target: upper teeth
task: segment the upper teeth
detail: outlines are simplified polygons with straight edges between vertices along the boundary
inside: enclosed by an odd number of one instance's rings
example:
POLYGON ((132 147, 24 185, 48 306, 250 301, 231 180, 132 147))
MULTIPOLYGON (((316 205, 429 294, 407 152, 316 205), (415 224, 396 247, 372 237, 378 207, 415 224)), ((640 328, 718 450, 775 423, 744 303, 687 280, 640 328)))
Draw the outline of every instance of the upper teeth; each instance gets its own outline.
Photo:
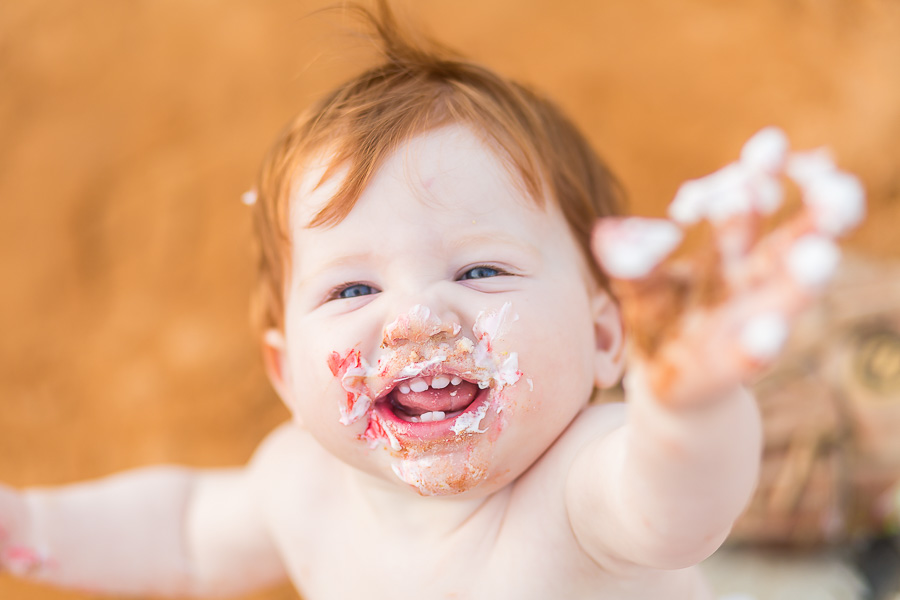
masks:
POLYGON ((459 385, 462 381, 461 377, 445 375, 443 374, 435 376, 429 380, 422 377, 416 377, 410 380, 402 382, 398 386, 398 390, 403 394, 408 394, 410 391, 415 392, 424 392, 430 387, 434 389, 442 389, 452 385, 459 385))

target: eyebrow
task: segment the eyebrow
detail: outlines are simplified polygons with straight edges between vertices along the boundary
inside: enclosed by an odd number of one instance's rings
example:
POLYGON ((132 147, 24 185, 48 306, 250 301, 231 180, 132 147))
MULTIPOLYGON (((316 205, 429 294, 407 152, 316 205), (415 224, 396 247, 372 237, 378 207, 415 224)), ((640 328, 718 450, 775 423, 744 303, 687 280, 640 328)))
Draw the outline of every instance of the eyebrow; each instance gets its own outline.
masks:
POLYGON ((305 275, 303 278, 295 280, 291 285, 295 288, 304 285, 324 273, 333 269, 355 264, 372 257, 372 252, 358 252, 339 256, 319 265, 311 272, 305 275))
POLYGON ((508 234, 504 232, 485 232, 468 234, 450 240, 447 244, 449 250, 456 250, 464 248, 470 245, 485 244, 495 244, 505 246, 511 246, 524 251, 536 258, 541 256, 539 249, 528 241, 508 234))

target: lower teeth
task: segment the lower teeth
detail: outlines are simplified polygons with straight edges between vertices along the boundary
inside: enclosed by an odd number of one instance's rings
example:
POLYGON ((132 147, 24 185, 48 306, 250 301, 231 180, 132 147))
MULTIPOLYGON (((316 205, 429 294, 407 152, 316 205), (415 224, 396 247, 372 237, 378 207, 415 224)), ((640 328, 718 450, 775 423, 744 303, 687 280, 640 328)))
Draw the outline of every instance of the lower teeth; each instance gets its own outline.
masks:
POLYGON ((427 422, 440 421, 445 418, 445 413, 441 411, 433 411, 431 412, 423 413, 417 417, 411 417, 411 422, 427 422))

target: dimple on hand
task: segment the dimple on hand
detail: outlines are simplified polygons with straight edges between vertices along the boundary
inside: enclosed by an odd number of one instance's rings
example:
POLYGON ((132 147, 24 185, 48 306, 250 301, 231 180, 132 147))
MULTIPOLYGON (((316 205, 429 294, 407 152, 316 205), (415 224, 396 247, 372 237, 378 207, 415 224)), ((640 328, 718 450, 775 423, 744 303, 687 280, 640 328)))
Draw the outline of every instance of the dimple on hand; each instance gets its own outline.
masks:
POLYGON ((683 184, 669 208, 669 219, 611 218, 601 220, 595 228, 592 241, 594 253, 619 300, 630 342, 631 361, 639 363, 655 396, 663 403, 682 405, 701 403, 752 377, 776 358, 787 338, 792 318, 813 301, 835 270, 841 254, 835 240, 861 221, 865 212, 864 191, 856 178, 837 169, 826 150, 791 154, 785 134, 775 128, 766 128, 745 143, 740 160, 706 177, 683 184), (797 213, 767 233, 763 233, 765 222, 781 208, 785 175, 798 186, 803 204, 797 213), (686 230, 700 226, 710 228, 709 240, 673 255, 682 245, 686 230))

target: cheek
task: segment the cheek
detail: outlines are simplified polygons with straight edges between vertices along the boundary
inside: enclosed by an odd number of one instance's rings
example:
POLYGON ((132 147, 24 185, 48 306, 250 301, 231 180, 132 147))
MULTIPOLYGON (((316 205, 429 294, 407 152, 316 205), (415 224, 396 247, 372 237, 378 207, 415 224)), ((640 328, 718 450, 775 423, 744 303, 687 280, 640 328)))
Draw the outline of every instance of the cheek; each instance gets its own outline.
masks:
POLYGON ((548 310, 530 312, 529 317, 520 319, 521 337, 516 348, 510 348, 520 353, 520 367, 523 372, 523 380, 528 388, 527 379, 531 379, 537 393, 539 387, 544 390, 551 389, 558 393, 576 397, 590 395, 593 385, 593 359, 594 339, 593 324, 586 303, 578 301, 567 305, 562 301, 548 304, 548 310))

